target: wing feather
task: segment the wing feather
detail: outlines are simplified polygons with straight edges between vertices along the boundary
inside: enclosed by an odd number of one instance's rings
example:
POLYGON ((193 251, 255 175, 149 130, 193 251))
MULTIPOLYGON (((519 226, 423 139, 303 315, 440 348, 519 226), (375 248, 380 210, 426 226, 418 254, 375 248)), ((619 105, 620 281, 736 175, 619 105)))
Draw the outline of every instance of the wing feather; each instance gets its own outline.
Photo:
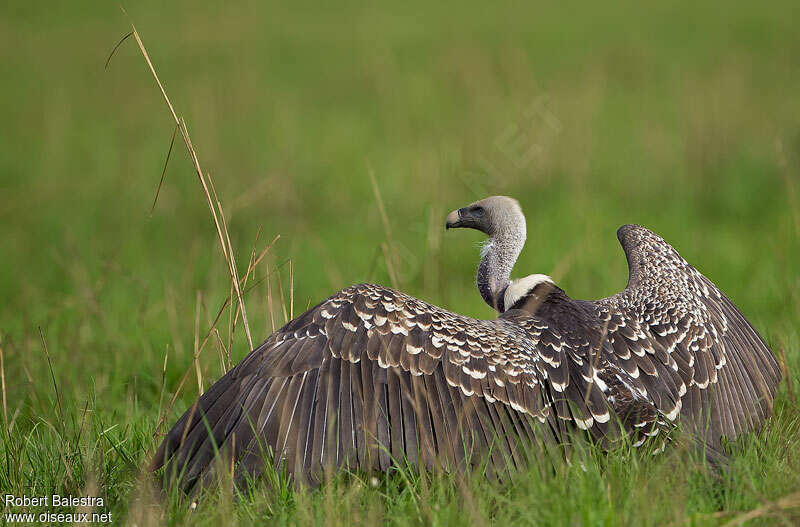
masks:
MULTIPOLYGON (((550 411, 553 382, 566 386, 575 382, 575 405, 582 405, 586 366, 579 358, 585 350, 571 348, 560 333, 542 321, 520 315, 491 321, 476 320, 451 313, 387 288, 366 284, 345 289, 281 328, 199 398, 195 412, 186 411, 162 444, 151 466, 187 467, 185 489, 214 472, 212 465, 217 449, 233 461, 246 460, 246 473, 254 475, 267 454, 303 483, 319 483, 327 470, 343 466, 368 470, 386 470, 395 460, 451 469, 480 461, 482 453, 489 453, 488 473, 503 474, 510 460, 513 466, 523 463, 517 441, 535 436, 534 429, 553 419, 550 411), (538 341, 544 331, 546 343, 538 341)), ((540 435, 554 438, 569 432, 572 415, 566 412, 563 425, 546 424, 552 432, 540 435)), ((600 412, 592 397, 593 411, 600 412)))
POLYGON ((687 262, 666 241, 641 226, 625 225, 617 232, 629 263, 629 280, 627 288, 617 295, 595 302, 598 316, 608 324, 613 360, 640 383, 661 413, 672 416, 679 397, 682 420, 701 433, 712 446, 718 445, 721 436, 732 438, 759 427, 770 413, 780 376, 778 364, 765 342, 732 302, 709 280, 687 262), (656 358, 676 374, 671 377, 655 362, 656 358))

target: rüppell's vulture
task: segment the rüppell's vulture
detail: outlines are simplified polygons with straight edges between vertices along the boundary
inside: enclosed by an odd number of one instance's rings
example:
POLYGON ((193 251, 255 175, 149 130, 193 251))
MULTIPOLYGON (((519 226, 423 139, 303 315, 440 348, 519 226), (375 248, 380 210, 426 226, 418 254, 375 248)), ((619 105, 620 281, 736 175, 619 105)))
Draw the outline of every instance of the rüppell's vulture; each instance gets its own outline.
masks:
POLYGON ((616 295, 596 301, 572 300, 545 275, 532 275, 511 282, 508 278, 526 239, 525 219, 516 199, 495 195, 450 213, 446 228, 474 228, 487 234, 476 282, 482 298, 500 314, 495 320, 481 320, 460 315, 380 285, 360 284, 341 290, 276 331, 203 394, 174 425, 153 457, 152 469, 164 468, 186 490, 209 481, 220 466, 233 467, 236 479, 258 475, 268 462, 285 469, 297 484, 315 484, 336 470, 386 471, 395 463, 448 470, 479 464, 495 475, 525 464, 526 445, 558 445, 579 428, 604 446, 626 436, 634 446, 661 440, 680 422, 698 442, 715 449, 723 436, 732 439, 761 425, 770 413, 780 374, 776 360, 759 334, 724 294, 661 238, 642 226, 625 225, 616 232, 630 267, 627 287, 616 295))

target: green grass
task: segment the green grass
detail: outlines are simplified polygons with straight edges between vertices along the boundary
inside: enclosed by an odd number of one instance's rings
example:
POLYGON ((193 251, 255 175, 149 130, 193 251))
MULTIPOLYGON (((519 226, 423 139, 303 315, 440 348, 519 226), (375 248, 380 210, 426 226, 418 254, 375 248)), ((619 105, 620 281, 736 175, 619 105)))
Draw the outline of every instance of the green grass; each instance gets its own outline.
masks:
MULTIPOLYGON (((641 223, 661 234, 734 300, 776 351, 784 348, 791 378, 800 373, 800 65, 800 40, 791 1, 748 6, 716 2, 643 8, 637 2, 521 5, 472 2, 451 7, 386 2, 371 6, 249 3, 143 2, 127 6, 178 112, 185 117, 203 168, 214 177, 242 274, 260 228, 259 250, 281 235, 250 281, 245 303, 254 340, 261 341, 283 320, 279 291, 289 303, 291 260, 295 313, 353 282, 391 283, 380 245, 388 241, 368 175, 373 170, 390 220, 398 284, 409 293, 468 315, 491 317, 474 288, 477 234, 443 231, 445 213, 490 193, 515 195, 528 215, 529 241, 514 274, 549 273, 574 298, 599 298, 624 288, 627 268, 613 232, 624 223, 641 223)), ((504 486, 479 479, 395 474, 376 483, 346 477, 308 494, 257 484, 237 500, 224 491, 211 491, 193 512, 174 495, 165 504, 154 500, 140 470, 154 450, 156 425, 187 370, 188 376, 163 431, 199 393, 194 358, 196 328, 201 340, 231 288, 207 204, 182 144, 177 141, 155 212, 148 217, 172 131, 169 115, 133 40, 124 44, 104 71, 105 56, 129 27, 117 6, 104 2, 74 2, 62 5, 0 5, 0 53, 5 80, 0 91, 0 329, 5 387, 0 465, 0 493, 101 495, 118 524, 300 523, 360 524, 719 525, 755 509, 753 525, 796 524, 800 516, 800 411, 783 384, 774 417, 763 431, 731 445, 731 467, 718 477, 679 447, 656 459, 627 452, 586 452, 582 464, 533 469, 504 486), (46 338, 52 373, 38 329, 46 338)), ((228 309, 219 321, 220 340, 211 339, 198 358, 204 388, 222 374, 223 344, 235 363, 249 351, 240 322, 231 336, 228 309)))

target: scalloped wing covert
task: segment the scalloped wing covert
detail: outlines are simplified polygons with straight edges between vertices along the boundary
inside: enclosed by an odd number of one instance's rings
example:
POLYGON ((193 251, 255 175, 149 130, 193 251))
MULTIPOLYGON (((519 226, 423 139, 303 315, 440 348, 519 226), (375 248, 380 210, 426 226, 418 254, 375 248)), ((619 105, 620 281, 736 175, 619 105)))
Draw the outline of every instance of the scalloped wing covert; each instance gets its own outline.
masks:
POLYGON ((688 263, 664 240, 644 227, 627 225, 619 229, 618 236, 629 262, 629 284, 621 293, 596 302, 597 315, 604 322, 615 361, 654 402, 655 406, 673 422, 679 417, 712 445, 718 445, 722 436, 732 438, 758 427, 769 415, 780 378, 780 367, 761 337, 735 306, 714 284, 688 263))
POLYGON ((394 458, 429 467, 440 465, 447 469, 483 463, 488 453, 488 471, 497 474, 524 463, 526 445, 559 443, 574 426, 591 430, 595 437, 617 437, 619 433, 598 377, 589 333, 576 329, 561 331, 539 318, 513 311, 496 320, 479 320, 455 314, 378 285, 362 284, 345 289, 294 320, 275 333, 200 397, 197 403, 182 416, 164 440, 153 461, 153 469, 165 464, 181 476, 185 488, 214 474, 214 457, 218 450, 226 460, 241 461, 237 474, 257 474, 271 450, 276 465, 283 464, 298 482, 318 483, 326 471, 342 467, 370 470, 386 470, 394 458))

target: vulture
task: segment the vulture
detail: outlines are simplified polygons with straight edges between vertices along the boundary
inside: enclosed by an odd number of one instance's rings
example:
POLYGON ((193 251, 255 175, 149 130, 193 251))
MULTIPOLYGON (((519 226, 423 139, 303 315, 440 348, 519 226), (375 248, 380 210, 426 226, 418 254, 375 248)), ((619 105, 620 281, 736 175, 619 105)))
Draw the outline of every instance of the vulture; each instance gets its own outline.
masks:
POLYGON ((575 433, 608 447, 626 437, 632 445, 665 445, 677 424, 708 449, 718 449, 723 437, 731 439, 759 427, 770 414, 781 371, 767 344, 734 304, 660 236, 639 225, 625 225, 616 232, 630 266, 627 286, 618 294, 595 301, 573 300, 547 276, 536 273, 514 281, 509 277, 526 239, 526 220, 516 199, 494 195, 448 214, 445 228, 472 228, 487 234, 477 274, 477 287, 484 301, 499 313, 496 319, 481 320, 457 314, 381 285, 361 284, 341 290, 277 330, 197 399, 165 436, 150 465, 186 491, 206 485, 223 466, 239 481, 260 474, 268 463, 287 473, 297 485, 317 485, 336 470, 382 472, 401 462, 420 469, 456 470, 479 465, 489 474, 508 474, 529 462, 530 445, 565 445, 575 433))

